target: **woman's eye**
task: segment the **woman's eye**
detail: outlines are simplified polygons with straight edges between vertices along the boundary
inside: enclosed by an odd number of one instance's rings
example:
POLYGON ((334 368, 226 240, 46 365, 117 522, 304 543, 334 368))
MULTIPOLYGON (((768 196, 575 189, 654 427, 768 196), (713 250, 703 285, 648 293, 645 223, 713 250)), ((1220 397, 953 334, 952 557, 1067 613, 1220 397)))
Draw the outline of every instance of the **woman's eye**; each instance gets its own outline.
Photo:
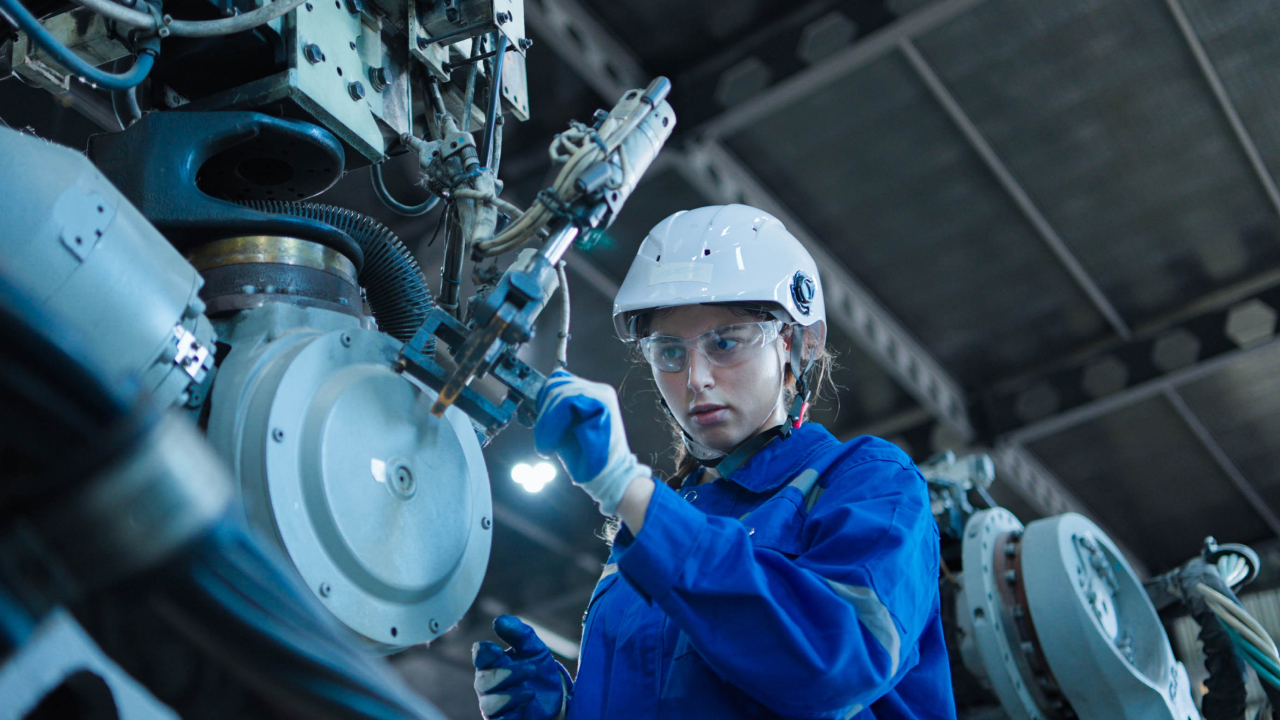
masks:
POLYGON ((670 359, 675 359, 680 357, 684 354, 682 346, 673 345, 669 345, 660 348, 660 354, 663 358, 670 359))
POLYGON ((723 337, 717 338, 716 347, 719 350, 725 351, 733 349, 740 342, 737 340, 732 338, 723 337))

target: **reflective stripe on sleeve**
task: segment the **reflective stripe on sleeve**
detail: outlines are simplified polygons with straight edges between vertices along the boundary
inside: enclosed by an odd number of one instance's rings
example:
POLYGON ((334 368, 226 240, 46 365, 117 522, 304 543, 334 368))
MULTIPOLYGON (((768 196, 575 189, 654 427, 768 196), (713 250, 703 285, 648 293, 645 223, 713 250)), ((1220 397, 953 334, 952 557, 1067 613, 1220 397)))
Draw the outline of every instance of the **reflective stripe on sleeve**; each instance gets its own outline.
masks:
POLYGON ((861 712, 865 707, 861 704, 857 704, 852 708, 843 716, 843 720, 849 720, 861 712))
POLYGON ((598 583, 618 571, 617 563, 611 563, 604 566, 602 574, 597 583, 598 583))
POLYGON ((882 646, 891 659, 890 677, 896 675, 899 663, 901 640, 890 613, 871 588, 848 585, 827 579, 828 583, 838 595, 852 605, 859 620, 882 646))

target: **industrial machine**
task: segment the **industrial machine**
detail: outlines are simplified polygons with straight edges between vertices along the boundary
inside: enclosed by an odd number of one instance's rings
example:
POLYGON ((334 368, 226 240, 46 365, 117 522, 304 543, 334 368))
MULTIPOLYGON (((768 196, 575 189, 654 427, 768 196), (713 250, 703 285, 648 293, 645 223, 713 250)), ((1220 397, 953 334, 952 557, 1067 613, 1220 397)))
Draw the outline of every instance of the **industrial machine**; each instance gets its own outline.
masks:
MULTIPOLYGON (((929 485, 935 518, 943 536, 942 596, 958 704, 970 717, 1045 720, 1131 718, 1174 720, 1197 720, 1203 716, 1193 700, 1186 668, 1176 659, 1157 611, 1179 603, 1200 623, 1211 675, 1202 707, 1205 720, 1244 717, 1246 659, 1262 653, 1255 670, 1265 679, 1274 645, 1263 629, 1239 605, 1233 592, 1257 576, 1259 557, 1245 545, 1219 546, 1209 538, 1203 555, 1164 575, 1142 582, 1109 536, 1090 520, 1074 512, 1041 519, 1025 525, 1007 510, 996 506, 985 489, 996 479, 993 462, 983 454, 959 458, 947 452, 920 467, 929 485), (987 506, 976 510, 969 499, 970 491, 987 506), (1253 641, 1232 629, 1237 623, 1253 641)), ((1263 680, 1273 704, 1277 688, 1263 680)))
MULTIPOLYGON (((499 173, 504 118, 528 119, 524 56, 530 49, 520 0, 167 0, 73 0, 74 5, 0 0, 0 12, 17 30, 0 37, 0 69, 48 91, 103 126, 85 155, 0 127, 0 173, 22 173, 0 196, 0 450, 0 712, 24 713, 60 682, 86 702, 103 693, 76 670, 128 673, 141 683, 111 687, 125 717, 162 717, 170 708, 183 717, 434 717, 433 711, 397 684, 369 656, 429 641, 451 628, 475 598, 488 557, 493 518, 482 447, 513 420, 529 423, 544 376, 516 355, 554 292, 566 292, 563 258, 581 232, 610 224, 675 127, 665 78, 626 93, 613 108, 558 135, 549 149, 558 173, 527 210, 502 200, 499 173), (332 186, 344 171, 368 165, 379 196, 393 213, 415 215, 446 204, 446 259, 435 297, 404 243, 374 218, 309 200, 332 186), (379 163, 406 151, 416 155, 431 199, 415 207, 394 200, 381 182, 379 163), (479 391, 473 381, 488 375, 506 388, 500 399, 479 391), (460 297, 467 263, 478 294, 460 297), (48 648, 83 648, 80 664, 48 648), (520 250, 505 269, 495 258, 520 250)), ((1107 535, 1085 517, 1067 514, 1023 525, 985 493, 996 475, 988 457, 946 455, 924 465, 943 542, 943 595, 959 701, 1014 720, 1200 717, 1156 610, 1180 602, 1201 622, 1214 668, 1205 719, 1239 718, 1246 664, 1262 677, 1280 673, 1280 655, 1231 594, 1257 571, 1257 556, 1238 546, 1212 546, 1181 569, 1143 584, 1107 535)))
MULTIPOLYGON (((70 582, 31 595, 28 573, 0 573, 0 616, 12 609, 29 630, 10 635, 7 648, 39 650, 30 630, 65 606, 107 655, 183 716, 252 714, 260 701, 337 716, 429 716, 367 663, 367 656, 428 642, 451 628, 476 598, 488 560, 493 520, 483 446, 513 419, 528 423, 544 376, 516 356, 554 292, 567 293, 563 257, 580 233, 612 222, 676 125, 664 77, 625 94, 613 108, 558 135, 550 150, 559 172, 530 208, 521 209, 500 197, 501 127, 505 118, 528 119, 523 8, 519 0, 281 0, 259 6, 253 0, 79 1, 69 6, 0 0, 0 12, 18 31, 0 38, 0 65, 27 83, 42 87, 104 126, 85 155, 0 127, 0 170, 25 176, 0 197, 0 288, 12 297, 12 334, 0 341, 7 355, 28 357, 33 337, 73 375, 106 393, 118 393, 118 415, 155 418, 121 447, 82 468, 65 499, 37 509, 0 500, 0 567, 40 569, 70 582), (375 189, 395 213, 420 214, 444 202, 446 260, 436 298, 405 244, 377 220, 344 208, 308 202, 350 170, 372 164, 375 189), (115 589, 148 576, 145 593, 170 592, 153 574, 202 536, 218 537, 201 562, 227 564, 219 590, 198 596, 205 613, 225 621, 220 630, 139 611, 115 589), (406 151, 416 154, 431 201, 408 207, 387 194, 376 164, 406 151), (181 686, 218 667, 250 698, 191 696, 181 686), (261 669, 272 656, 245 639, 234 653, 225 644, 258 620, 279 665, 261 669), (173 653, 176 645, 191 657, 185 676, 145 658, 173 653), (505 398, 486 397, 471 382, 488 374, 507 387, 505 398), (263 539, 246 560, 222 536, 263 539), (478 293, 460 299, 461 278, 469 262, 478 293), (496 257, 523 248, 513 264, 500 269, 496 257)), ((20 651, 0 672, 57 682, 61 675, 20 651)), ((20 468, 5 487, 34 482, 20 468)), ((175 573, 209 577, 188 561, 175 573)), ((37 433, 29 441, 69 449, 37 433)), ((108 422, 95 439, 121 432, 108 422)))

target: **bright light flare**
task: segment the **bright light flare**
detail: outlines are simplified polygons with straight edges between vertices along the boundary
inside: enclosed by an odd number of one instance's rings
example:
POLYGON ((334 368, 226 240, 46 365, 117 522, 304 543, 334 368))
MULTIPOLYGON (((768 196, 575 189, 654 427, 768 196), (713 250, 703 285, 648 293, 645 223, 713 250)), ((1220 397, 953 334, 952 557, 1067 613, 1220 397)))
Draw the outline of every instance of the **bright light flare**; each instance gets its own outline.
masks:
POLYGON ((532 466, 526 463, 519 463, 512 467, 511 472, 512 479, 527 491, 533 493, 538 492, 555 478, 557 473, 555 468, 552 464, 545 462, 540 462, 532 466))

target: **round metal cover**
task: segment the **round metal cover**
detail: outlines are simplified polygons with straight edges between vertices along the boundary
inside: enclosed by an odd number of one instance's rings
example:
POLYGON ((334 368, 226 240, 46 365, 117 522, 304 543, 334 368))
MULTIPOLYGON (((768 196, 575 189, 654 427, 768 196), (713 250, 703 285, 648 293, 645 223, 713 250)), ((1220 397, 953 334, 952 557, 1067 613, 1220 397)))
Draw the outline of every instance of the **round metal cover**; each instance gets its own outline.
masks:
POLYGON ((471 422, 461 410, 451 407, 441 419, 428 413, 436 394, 390 369, 400 343, 372 330, 353 329, 319 336, 296 355, 280 378, 268 414, 265 462, 267 491, 279 538, 306 583, 335 616, 360 635, 386 650, 429 641, 451 627, 467 610, 480 588, 491 547, 491 501, 484 459, 471 422))
POLYGON ((1016 636, 1009 608, 1005 604, 997 584, 1007 580, 997 577, 992 555, 998 551, 1003 552, 1003 539, 1024 529, 1022 523, 1003 507, 976 512, 966 524, 962 545, 963 563, 963 589, 957 614, 966 630, 971 629, 981 667, 970 667, 976 674, 987 679, 1010 720, 1045 720, 1027 688, 1019 661, 1022 656, 1021 650, 1010 642, 1011 636, 1016 636))
POLYGON ((1091 521, 1075 512, 1036 521, 1027 527, 1022 540, 1022 566, 1028 609, 1045 657, 1060 688, 1081 720, 1124 718, 1196 720, 1200 717, 1193 703, 1185 669, 1175 659, 1167 636, 1142 584, 1110 538, 1091 521))

